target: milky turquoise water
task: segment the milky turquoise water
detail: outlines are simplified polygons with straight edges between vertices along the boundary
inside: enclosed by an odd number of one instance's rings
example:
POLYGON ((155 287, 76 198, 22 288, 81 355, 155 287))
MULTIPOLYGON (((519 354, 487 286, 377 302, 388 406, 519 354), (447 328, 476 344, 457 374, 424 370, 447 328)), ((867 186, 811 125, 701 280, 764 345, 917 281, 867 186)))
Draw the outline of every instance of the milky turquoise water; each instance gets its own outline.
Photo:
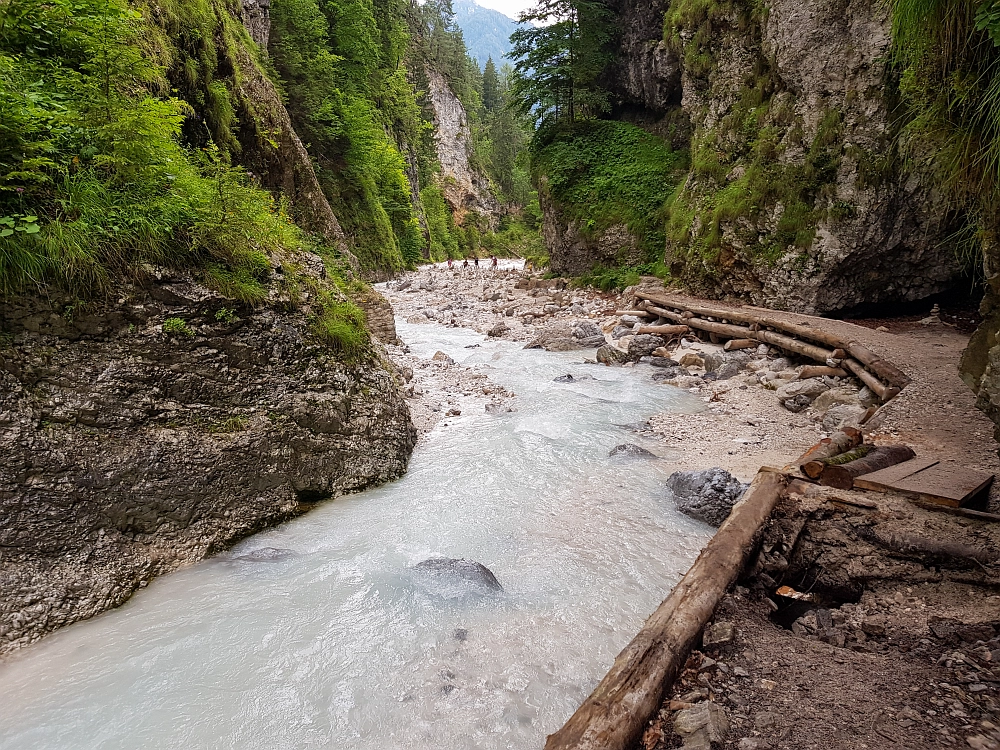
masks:
POLYGON ((399 323, 400 333, 420 357, 442 350, 517 393, 516 412, 489 416, 472 400, 419 444, 406 477, 392 484, 327 503, 303 517, 242 542, 235 555, 268 546, 292 551, 275 563, 213 559, 156 580, 121 608, 62 630, 0 665, 0 750, 184 748, 282 749, 333 748, 536 748, 567 719, 687 568, 710 536, 710 529, 677 513, 662 488, 672 468, 670 451, 648 443, 660 460, 607 457, 615 444, 645 441, 626 427, 659 411, 701 409, 701 402, 685 392, 652 383, 647 371, 583 365, 581 353, 528 352, 511 342, 489 341, 472 331, 399 323), (506 590, 497 598, 442 599, 416 585, 406 568, 433 556, 472 558, 491 568, 506 590), (551 381, 566 372, 595 378, 565 385, 551 381))

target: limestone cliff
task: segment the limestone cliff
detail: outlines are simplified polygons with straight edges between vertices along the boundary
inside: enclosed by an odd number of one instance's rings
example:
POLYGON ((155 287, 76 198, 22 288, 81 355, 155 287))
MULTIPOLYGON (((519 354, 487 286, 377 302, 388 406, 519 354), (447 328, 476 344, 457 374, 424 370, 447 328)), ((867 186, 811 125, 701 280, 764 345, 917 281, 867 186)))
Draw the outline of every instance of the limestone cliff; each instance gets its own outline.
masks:
MULTIPOLYGON (((191 278, 160 269, 147 287, 125 287, 115 301, 85 304, 55 295, 0 304, 0 454, 0 655, 62 626, 118 605, 155 576, 200 559, 249 534, 304 512, 316 502, 394 479, 404 473, 416 436, 393 374, 374 347, 358 359, 345 362, 310 332, 311 293, 298 305, 275 291, 270 305, 254 310, 196 284, 191 278)), ((281 272, 276 270, 273 289, 280 289, 281 272)))
POLYGON ((501 207, 491 190, 487 177, 470 163, 471 138, 466 110, 445 79, 438 71, 428 68, 425 73, 428 80, 428 98, 433 110, 436 154, 441 166, 441 187, 445 198, 457 222, 461 223, 462 218, 472 210, 485 219, 490 228, 495 228, 501 207))
MULTIPOLYGON (((874 304, 918 300, 953 287, 960 270, 949 243, 944 200, 930 181, 900 155, 893 109, 896 85, 889 70, 889 23, 884 6, 852 0, 776 0, 764 11, 751 4, 614 1, 621 34, 616 69, 607 77, 614 96, 614 116, 635 122, 691 152, 691 170, 679 185, 667 211, 665 257, 673 275, 703 294, 737 296, 757 304, 810 312, 842 311, 874 304)), ((598 260, 607 253, 599 237, 592 246, 579 248, 576 267, 598 260)), ((555 205, 547 224, 569 228, 555 205)))
MULTIPOLYGON (((404 473, 416 436, 392 366, 382 357, 380 345, 357 328, 358 315, 317 255, 299 250, 290 257, 269 257, 268 298, 257 305, 244 304, 198 283, 203 276, 145 264, 121 280, 111 299, 96 294, 84 299, 48 287, 0 297, 0 597, 0 656, 60 627, 118 605, 154 577, 222 549, 244 536, 300 514, 320 501, 394 479, 404 473), (322 322, 331 309, 350 310, 351 334, 362 343, 346 355, 334 334, 323 336, 322 322)), ((298 222, 340 248, 343 261, 357 265, 343 245, 344 234, 318 183, 310 157, 296 135, 275 86, 265 73, 257 45, 267 44, 268 0, 244 0, 219 6, 210 19, 178 19, 157 6, 149 30, 181 95, 195 107, 183 130, 188 146, 216 145, 269 189, 290 199, 298 222), (189 24, 218 24, 216 36, 181 32, 189 24)), ((391 307, 380 295, 356 281, 345 267, 346 283, 376 339, 396 341, 391 307)))

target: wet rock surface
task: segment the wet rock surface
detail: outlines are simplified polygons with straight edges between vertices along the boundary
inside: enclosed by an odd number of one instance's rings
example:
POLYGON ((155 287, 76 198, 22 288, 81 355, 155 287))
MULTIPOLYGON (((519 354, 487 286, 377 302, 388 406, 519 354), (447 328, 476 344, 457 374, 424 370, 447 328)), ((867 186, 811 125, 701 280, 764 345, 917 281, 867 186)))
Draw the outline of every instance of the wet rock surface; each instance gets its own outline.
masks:
POLYGON ((666 484, 672 495, 677 508, 687 515, 717 527, 727 518, 733 506, 745 492, 746 486, 723 469, 716 467, 708 470, 676 472, 669 477, 666 484))
POLYGON ((473 560, 462 558, 431 558, 415 565, 411 571, 417 585, 427 593, 447 599, 457 599, 472 595, 494 595, 502 592, 503 588, 492 572, 485 566, 473 560))
POLYGON ((240 538, 303 512, 320 501, 387 481, 404 473, 416 436, 396 378, 374 351, 348 364, 311 336, 307 308, 277 306, 254 309, 237 304, 183 277, 164 273, 147 288, 124 288, 118 301, 76 307, 56 299, 26 301, 0 309, 9 338, 0 351, 0 542, 0 653, 10 651, 59 627, 118 605, 154 577, 228 546, 240 538), (182 321, 172 329, 163 330, 167 319, 182 321))

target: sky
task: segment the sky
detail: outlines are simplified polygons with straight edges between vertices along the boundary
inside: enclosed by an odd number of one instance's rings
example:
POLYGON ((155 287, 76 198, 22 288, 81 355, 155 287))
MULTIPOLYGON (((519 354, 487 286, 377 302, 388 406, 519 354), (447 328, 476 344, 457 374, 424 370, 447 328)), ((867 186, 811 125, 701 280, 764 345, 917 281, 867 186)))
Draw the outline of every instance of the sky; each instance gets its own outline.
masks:
POLYGON ((516 19, 522 11, 534 5, 534 0, 475 0, 479 5, 500 11, 512 19, 516 19))

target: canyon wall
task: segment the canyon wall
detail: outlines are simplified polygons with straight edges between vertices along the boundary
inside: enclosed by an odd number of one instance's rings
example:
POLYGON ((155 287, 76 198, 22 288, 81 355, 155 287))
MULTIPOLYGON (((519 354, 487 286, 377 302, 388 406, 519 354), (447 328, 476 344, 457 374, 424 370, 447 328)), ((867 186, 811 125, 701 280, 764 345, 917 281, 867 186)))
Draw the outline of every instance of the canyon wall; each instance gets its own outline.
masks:
MULTIPOLYGON (((613 115, 661 135, 675 147, 690 151, 690 169, 677 185, 666 212, 666 240, 662 256, 675 279, 708 296, 735 296, 757 304, 805 312, 849 311, 879 304, 919 300, 952 288, 961 272, 949 236, 944 198, 899 150, 894 80, 887 67, 890 39, 886 8, 852 0, 776 0, 764 9, 741 3, 641 3, 636 0, 614 0, 620 33, 616 67, 606 80, 614 101, 613 115)), ((601 261, 609 254, 600 236, 592 243, 566 242, 577 249, 565 268, 576 269, 601 261)), ((547 236, 574 232, 555 204, 548 203, 547 236)))
POLYGON ((35 640, 51 630, 118 605, 154 577, 223 549, 242 537, 302 513, 317 502, 402 476, 416 437, 393 372, 375 348, 346 361, 311 333, 313 295, 297 303, 275 291, 268 305, 256 308, 238 304, 182 275, 159 268, 149 285, 124 287, 116 301, 83 304, 69 297, 28 298, 0 305, 0 454, 0 654, 35 640))

